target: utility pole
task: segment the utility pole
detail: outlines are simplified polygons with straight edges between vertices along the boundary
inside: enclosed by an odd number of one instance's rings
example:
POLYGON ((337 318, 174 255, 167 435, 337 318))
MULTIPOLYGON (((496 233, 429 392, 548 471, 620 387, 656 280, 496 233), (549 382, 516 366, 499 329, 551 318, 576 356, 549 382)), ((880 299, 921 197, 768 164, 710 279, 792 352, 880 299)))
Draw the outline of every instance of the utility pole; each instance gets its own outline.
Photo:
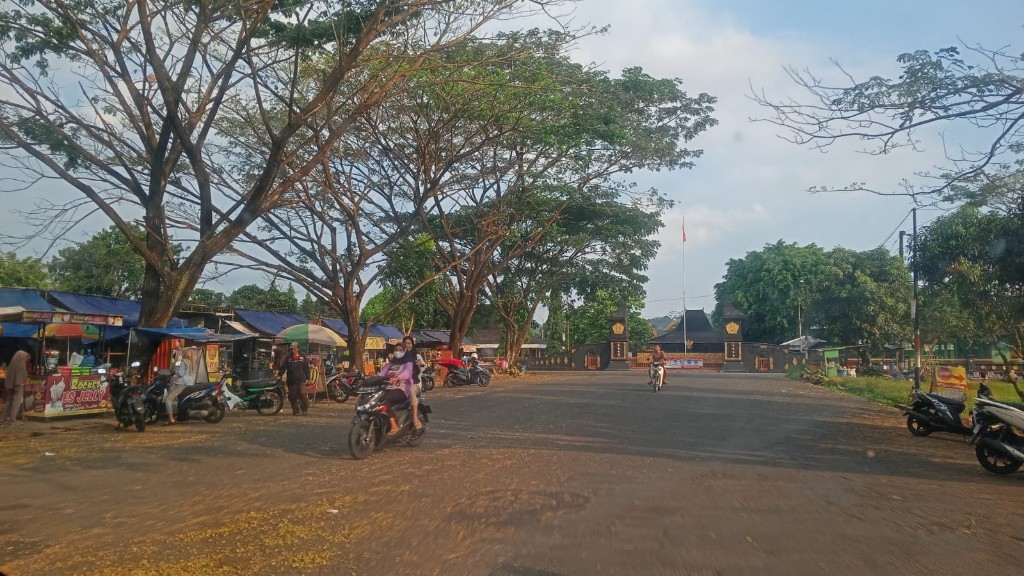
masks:
POLYGON ((917 222, 916 207, 912 209, 913 219, 913 251, 912 260, 913 282, 913 291, 912 310, 914 326, 914 348, 915 356, 914 379, 914 386, 915 390, 919 390, 921 386, 921 348, 920 325, 920 311, 918 303, 918 272, 919 264, 918 260, 919 248, 917 233, 917 222))
POLYGON ((906 232, 901 230, 899 233, 899 254, 901 261, 905 263, 904 248, 904 241, 906 232))

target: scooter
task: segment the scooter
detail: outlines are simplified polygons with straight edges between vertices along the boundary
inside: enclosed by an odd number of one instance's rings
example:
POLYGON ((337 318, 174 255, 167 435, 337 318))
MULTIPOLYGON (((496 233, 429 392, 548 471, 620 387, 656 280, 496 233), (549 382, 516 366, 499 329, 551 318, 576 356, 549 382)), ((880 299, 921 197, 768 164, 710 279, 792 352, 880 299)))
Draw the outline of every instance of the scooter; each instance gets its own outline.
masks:
POLYGON ((281 410, 284 402, 280 382, 265 383, 253 382, 244 382, 237 378, 237 374, 233 374, 235 382, 228 384, 226 374, 221 381, 221 391, 228 410, 241 410, 254 409, 261 415, 269 416, 278 414, 281 410))
POLYGON ((911 397, 912 401, 911 405, 897 405, 907 417, 906 425, 911 434, 922 437, 927 436, 936 431, 941 432, 949 432, 968 436, 972 434, 972 429, 960 418, 966 406, 965 402, 930 393, 914 390, 911 397))
POLYGON ((664 384, 665 368, 663 363, 659 362, 651 363, 649 370, 650 381, 649 383, 653 388, 653 390, 656 394, 662 388, 664 384))
POLYGON ((140 363, 136 361, 131 364, 129 371, 108 376, 111 364, 106 363, 98 367, 97 371, 101 378, 107 380, 110 388, 110 394, 119 429, 134 425, 138 432, 144 432, 146 425, 146 410, 143 391, 136 381, 138 377, 136 373, 140 363))
POLYGON ((976 456, 982 467, 995 474, 1009 474, 1017 471, 1024 463, 1024 404, 996 401, 992 399, 988 388, 985 384, 981 384, 974 411, 974 433, 970 442, 976 444, 976 456))
MULTIPOLYGON (((186 387, 176 396, 174 410, 175 420, 184 421, 194 418, 200 418, 209 423, 217 423, 224 419, 226 412, 226 403, 223 392, 223 382, 217 383, 205 382, 186 387)), ((170 371, 160 370, 156 379, 146 392, 146 408, 147 422, 153 424, 162 417, 167 418, 165 397, 170 387, 170 371)))
POLYGON ((421 386, 424 391, 430 391, 434 389, 436 382, 436 373, 434 365, 428 365, 421 370, 420 375, 420 382, 421 386))
MULTIPOLYGON (((356 391, 358 396, 355 413, 349 435, 349 449, 353 458, 359 460, 366 459, 376 450, 381 449, 388 443, 402 443, 413 447, 419 445, 426 431, 425 426, 418 431, 415 429, 410 404, 406 402, 392 409, 400 430, 396 436, 388 436, 389 422, 389 414, 383 398, 388 382, 386 376, 375 376, 365 380, 363 385, 356 391)), ((429 420, 431 407, 419 401, 419 418, 425 425, 429 420)))

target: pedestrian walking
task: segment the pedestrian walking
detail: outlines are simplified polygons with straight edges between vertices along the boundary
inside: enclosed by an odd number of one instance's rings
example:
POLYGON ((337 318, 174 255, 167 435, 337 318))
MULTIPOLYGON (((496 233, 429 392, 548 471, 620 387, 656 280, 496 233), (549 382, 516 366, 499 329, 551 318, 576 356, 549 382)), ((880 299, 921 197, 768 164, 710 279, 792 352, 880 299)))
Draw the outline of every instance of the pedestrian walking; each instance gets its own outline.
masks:
POLYGON ((288 392, 288 398, 293 411, 293 415, 306 415, 308 411, 308 401, 303 392, 303 388, 311 378, 311 369, 308 359, 302 354, 298 342, 291 344, 291 354, 285 358, 283 365, 279 368, 278 377, 284 376, 288 392))
POLYGON ((28 379, 28 367, 31 360, 31 353, 23 347, 15 353, 8 364, 5 380, 5 386, 7 400, 2 413, 0 413, 0 423, 6 424, 14 422, 23 423, 24 418, 23 411, 24 394, 28 379), (19 422, 18 415, 22 413, 22 418, 19 422))

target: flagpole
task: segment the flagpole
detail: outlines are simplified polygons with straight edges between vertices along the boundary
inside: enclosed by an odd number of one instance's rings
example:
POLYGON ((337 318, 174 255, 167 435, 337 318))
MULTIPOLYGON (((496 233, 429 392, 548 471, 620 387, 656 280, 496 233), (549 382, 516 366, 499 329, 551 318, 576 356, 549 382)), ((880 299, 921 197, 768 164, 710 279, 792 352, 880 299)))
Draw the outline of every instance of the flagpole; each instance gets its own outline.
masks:
POLYGON ((686 241, 685 224, 685 215, 683 216, 682 231, 682 239, 683 243, 682 252, 682 287, 683 309, 683 333, 684 359, 688 352, 687 347, 687 321, 686 316, 687 312, 686 303, 686 293, 685 282, 686 278, 685 271, 685 245, 686 241))

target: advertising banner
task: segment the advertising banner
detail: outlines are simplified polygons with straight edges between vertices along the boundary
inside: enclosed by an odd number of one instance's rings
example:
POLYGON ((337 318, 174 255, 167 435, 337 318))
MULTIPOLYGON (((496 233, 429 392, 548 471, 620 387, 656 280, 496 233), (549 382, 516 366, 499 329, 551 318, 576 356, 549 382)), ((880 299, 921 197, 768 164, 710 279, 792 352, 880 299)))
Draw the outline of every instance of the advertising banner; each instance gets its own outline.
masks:
POLYGON ((99 326, 112 326, 119 327, 123 325, 123 316, 118 316, 56 312, 32 311, 25 311, 22 315, 22 323, 58 323, 87 324, 99 326))
POLYGON ((56 417, 105 412, 111 408, 108 383, 97 374, 77 375, 54 374, 44 378, 30 378, 26 390, 26 395, 32 395, 32 409, 26 411, 26 415, 32 417, 56 417))
POLYGON ((962 400, 966 399, 967 383, 966 371, 964 367, 938 366, 935 369, 935 375, 932 384, 931 392, 939 394, 950 398, 962 400))
POLYGON ((698 369, 704 367, 704 360, 701 358, 681 358, 679 359, 669 359, 666 363, 666 368, 671 369, 698 369))

